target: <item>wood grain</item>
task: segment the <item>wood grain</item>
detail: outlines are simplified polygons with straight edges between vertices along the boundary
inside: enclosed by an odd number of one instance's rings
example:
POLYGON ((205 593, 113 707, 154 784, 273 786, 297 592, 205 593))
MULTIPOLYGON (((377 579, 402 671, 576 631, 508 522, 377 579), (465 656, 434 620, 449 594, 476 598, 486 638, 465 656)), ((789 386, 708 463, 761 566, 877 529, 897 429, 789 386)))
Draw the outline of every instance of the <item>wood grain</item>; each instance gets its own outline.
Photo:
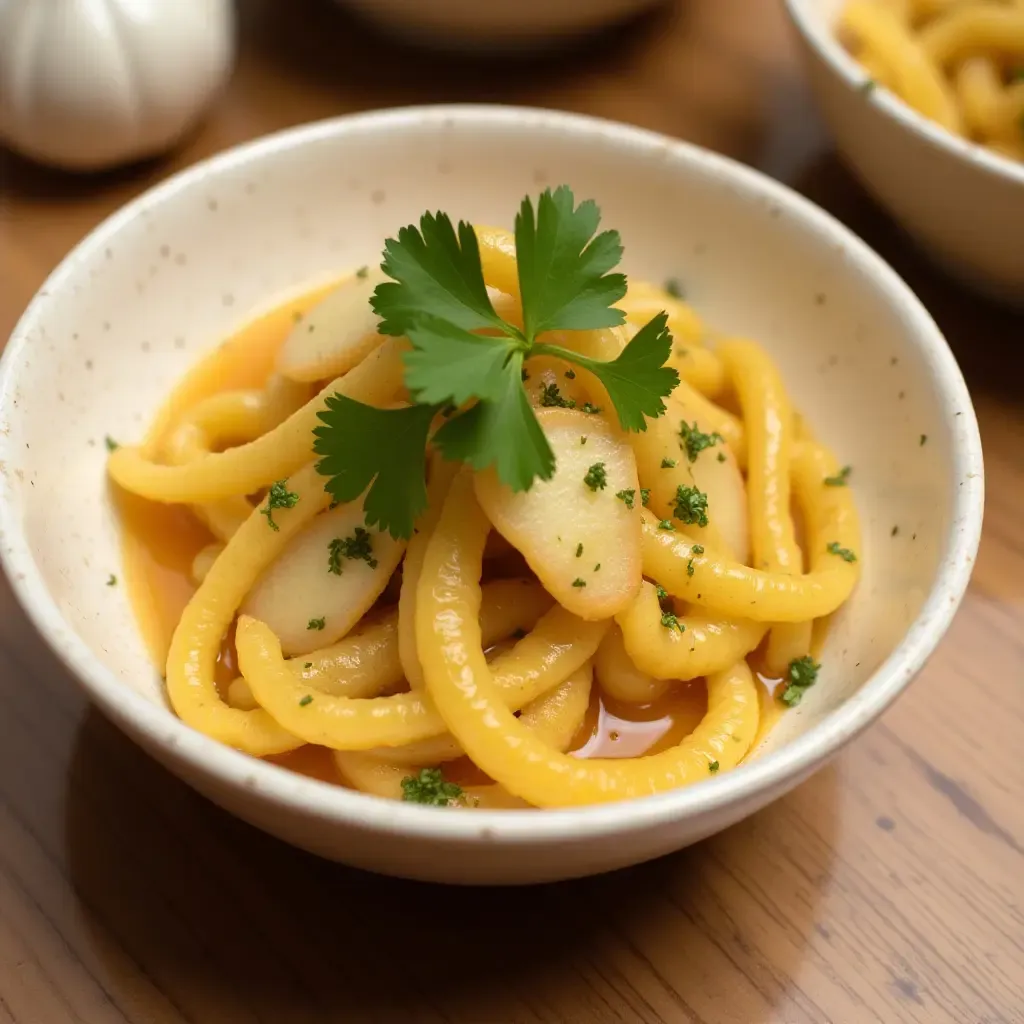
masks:
POLYGON ((93 711, 27 624, 5 583, 0 588, 0 1022, 6 1024, 237 1022, 661 1022, 697 1024, 854 1024, 869 1022, 1009 1024, 1024 1021, 1024 546, 1020 526, 1024 489, 1024 319, 975 300, 933 272, 822 146, 779 9, 763 0, 693 0, 545 57, 498 63, 413 50, 387 41, 320 0, 251 0, 245 4, 237 75, 202 130, 173 158, 96 178, 70 179, 0 153, 0 337, 6 337, 28 299, 63 253, 104 216, 164 175, 233 142, 312 118, 412 101, 477 100, 543 104, 627 120, 713 147, 779 175, 848 222, 895 265, 934 313, 960 359, 978 407, 988 464, 988 520, 972 589, 947 639, 911 691, 865 737, 792 795, 726 833, 677 855, 617 875, 523 892, 450 890, 365 876, 294 851, 219 812, 153 764, 93 711))

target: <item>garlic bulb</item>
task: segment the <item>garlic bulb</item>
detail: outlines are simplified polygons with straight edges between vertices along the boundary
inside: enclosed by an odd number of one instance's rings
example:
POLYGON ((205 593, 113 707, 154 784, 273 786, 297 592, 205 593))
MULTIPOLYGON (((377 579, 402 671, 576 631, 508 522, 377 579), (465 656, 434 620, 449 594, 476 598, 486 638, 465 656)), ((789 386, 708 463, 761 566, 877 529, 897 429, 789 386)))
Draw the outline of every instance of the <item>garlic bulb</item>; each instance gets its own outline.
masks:
POLYGON ((194 123, 226 78, 233 60, 233 6, 229 0, 0 0, 0 136, 10 147, 38 161, 78 170, 96 170, 158 154, 173 145, 194 123))

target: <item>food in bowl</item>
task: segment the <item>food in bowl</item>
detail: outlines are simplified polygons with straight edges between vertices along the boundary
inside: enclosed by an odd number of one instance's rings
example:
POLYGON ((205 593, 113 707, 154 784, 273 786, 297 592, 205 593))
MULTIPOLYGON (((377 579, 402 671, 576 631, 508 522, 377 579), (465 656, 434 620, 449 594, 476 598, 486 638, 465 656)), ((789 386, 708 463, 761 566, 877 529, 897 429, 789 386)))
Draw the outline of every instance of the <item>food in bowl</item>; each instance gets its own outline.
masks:
POLYGON ((954 134, 976 141, 1002 156, 1024 162, 1024 6, 980 0, 852 0, 844 8, 840 22, 840 36, 871 77, 865 87, 884 86, 925 117, 954 134))
POLYGON ((860 573, 860 535, 850 476, 792 407, 781 375, 765 351, 749 339, 721 338, 709 346, 701 321, 671 283, 663 288, 613 273, 623 251, 617 231, 598 232, 599 211, 563 187, 523 201, 512 233, 427 214, 386 241, 382 263, 278 308, 221 346, 176 389, 140 448, 110 443, 109 474, 120 487, 126 578, 143 631, 165 671, 170 704, 186 723, 225 744, 384 797, 450 807, 547 808, 620 800, 699 782, 742 763, 782 710, 798 703, 815 678, 822 623, 851 595, 860 573))

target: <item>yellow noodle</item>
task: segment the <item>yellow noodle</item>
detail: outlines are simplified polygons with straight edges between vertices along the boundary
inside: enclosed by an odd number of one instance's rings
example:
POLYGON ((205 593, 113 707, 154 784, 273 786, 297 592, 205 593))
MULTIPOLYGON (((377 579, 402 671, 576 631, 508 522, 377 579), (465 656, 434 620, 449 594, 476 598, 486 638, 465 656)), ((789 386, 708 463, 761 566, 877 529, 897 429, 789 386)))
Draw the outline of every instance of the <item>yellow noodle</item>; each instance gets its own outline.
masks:
POLYGON ((754 740, 758 722, 757 690, 745 662, 708 678, 709 711, 696 730, 679 745, 657 755, 632 759, 576 759, 545 745, 514 717, 503 701, 481 649, 476 609, 479 603, 479 573, 489 524, 477 503, 469 474, 462 474, 455 481, 427 551, 417 604, 417 635, 428 691, 468 754, 481 769, 512 792, 538 806, 549 807, 609 801, 644 795, 706 779, 716 770, 729 769, 740 761, 754 740))
POLYGON ((631 659, 625 648, 622 630, 617 625, 608 631, 594 658, 595 676, 602 691, 612 698, 629 704, 648 704, 662 697, 670 688, 671 680, 658 678, 642 672, 631 659))
POLYGON ((389 338, 353 370, 329 384, 312 400, 274 429, 251 442, 219 453, 213 453, 182 466, 160 465, 147 458, 136 448, 122 446, 113 452, 108 461, 108 470, 112 478, 126 490, 154 501, 204 503, 227 497, 252 493, 297 471, 312 455, 313 430, 319 425, 318 414, 326 408, 326 398, 337 393, 371 405, 382 405, 393 398, 402 385, 402 345, 398 339, 389 338))
POLYGON ((1024 11, 988 3, 978 3, 955 8, 937 18, 921 29, 919 36, 922 52, 937 65, 950 65, 971 56, 989 51, 1006 56, 1024 58, 1024 11))
POLYGON ((628 609, 616 616, 626 653, 639 671, 653 678, 687 680, 726 669, 758 647, 766 631, 766 624, 753 621, 686 613, 678 616, 674 625, 668 626, 662 623, 662 611, 654 586, 645 582, 640 592, 628 609))
MULTIPOLYGON (((802 553, 797 543, 790 508, 790 469, 794 439, 792 410, 781 375, 765 351, 753 342, 742 340, 723 342, 719 350, 742 408, 746 431, 748 516, 753 564, 758 569, 795 575, 802 571, 802 553)), ((812 622, 786 622, 771 630, 765 656, 765 667, 770 674, 781 675, 792 661, 807 654, 810 647, 812 622)))

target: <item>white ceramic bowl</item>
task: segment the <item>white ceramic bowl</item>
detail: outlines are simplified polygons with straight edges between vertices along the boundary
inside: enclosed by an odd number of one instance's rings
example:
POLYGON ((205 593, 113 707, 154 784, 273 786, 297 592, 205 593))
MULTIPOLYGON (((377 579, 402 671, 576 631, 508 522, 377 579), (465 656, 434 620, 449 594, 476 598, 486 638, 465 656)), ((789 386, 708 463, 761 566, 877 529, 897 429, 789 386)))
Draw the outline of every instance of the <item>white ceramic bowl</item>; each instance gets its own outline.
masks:
POLYGON ((626 18, 664 0, 337 0, 345 6, 401 35, 453 46, 475 45, 523 47, 594 30, 626 18))
POLYGON ((914 296, 883 261, 835 220, 785 187, 720 156, 642 130, 560 113, 493 107, 441 107, 378 112, 304 126, 242 146, 179 174, 140 197, 95 230, 51 275, 18 324, 0 366, 0 526, 3 564, 28 615, 98 706, 154 757, 222 807, 285 840, 328 857, 387 873, 463 883, 541 881, 598 872, 665 854, 725 828, 798 784, 883 711, 912 679, 947 627, 967 584, 980 533, 983 462, 970 398, 945 340, 914 296), (122 588, 105 586, 108 572, 118 572, 119 538, 105 483, 103 437, 138 438, 175 381, 226 334, 283 296, 376 258, 385 236, 431 208, 481 222, 509 223, 523 194, 560 181, 599 201, 606 221, 625 238, 627 270, 657 279, 675 275, 712 325, 762 339, 778 359, 797 402, 826 441, 855 467, 853 480, 864 523, 863 581, 830 632, 820 681, 802 706, 786 716, 759 757, 735 771, 682 790, 636 801, 561 811, 451 812, 371 798, 299 776, 233 751, 184 726, 167 708, 157 670, 149 663, 122 588))
POLYGON ((833 29, 846 0, 786 0, 786 7, 801 39, 811 86, 841 154, 866 187, 912 235, 931 258, 969 285, 998 299, 1024 304, 1024 166, 947 132, 920 115, 884 88, 864 89, 869 77, 839 42, 833 29))

